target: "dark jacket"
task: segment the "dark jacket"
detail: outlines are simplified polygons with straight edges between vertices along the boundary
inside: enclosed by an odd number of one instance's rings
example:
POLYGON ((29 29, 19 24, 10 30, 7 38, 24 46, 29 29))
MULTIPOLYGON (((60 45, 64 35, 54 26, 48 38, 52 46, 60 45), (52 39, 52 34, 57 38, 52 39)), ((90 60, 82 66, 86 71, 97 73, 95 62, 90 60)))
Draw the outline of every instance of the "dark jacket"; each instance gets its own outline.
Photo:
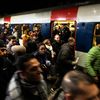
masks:
POLYGON ((75 59, 75 56, 74 47, 71 47, 68 43, 64 43, 62 46, 60 51, 59 52, 56 63, 57 72, 61 74, 62 75, 63 75, 67 72, 73 69, 74 65, 73 66, 72 61, 76 60, 75 59))

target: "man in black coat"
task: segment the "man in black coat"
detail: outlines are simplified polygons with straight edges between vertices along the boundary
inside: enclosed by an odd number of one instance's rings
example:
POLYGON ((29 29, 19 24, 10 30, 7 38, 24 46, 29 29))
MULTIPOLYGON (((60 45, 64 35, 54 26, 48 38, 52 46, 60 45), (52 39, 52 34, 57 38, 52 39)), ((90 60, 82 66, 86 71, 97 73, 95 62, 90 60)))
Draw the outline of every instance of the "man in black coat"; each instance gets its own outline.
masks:
POLYGON ((59 80, 60 82, 57 82, 59 85, 63 77, 65 74, 66 73, 70 71, 71 70, 73 70, 73 67, 78 63, 78 59, 79 58, 75 59, 75 47, 74 49, 75 43, 75 39, 73 37, 69 37, 68 42, 69 43, 64 43, 61 48, 57 57, 56 66, 56 70, 59 76, 59 80))

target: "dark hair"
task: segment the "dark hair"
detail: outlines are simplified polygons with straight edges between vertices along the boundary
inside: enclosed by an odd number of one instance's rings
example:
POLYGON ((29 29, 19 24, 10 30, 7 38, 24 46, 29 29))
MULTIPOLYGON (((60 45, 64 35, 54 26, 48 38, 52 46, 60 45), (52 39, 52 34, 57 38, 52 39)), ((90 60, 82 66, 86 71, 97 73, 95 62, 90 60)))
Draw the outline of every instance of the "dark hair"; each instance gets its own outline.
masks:
POLYGON ((68 40, 68 42, 72 42, 76 40, 72 37, 69 37, 68 40))
POLYGON ((3 40, 0 39, 0 49, 2 47, 6 47, 6 46, 3 40))
POLYGON ((44 45, 45 47, 45 44, 41 42, 37 45, 38 50, 40 47, 40 46, 44 45))
POLYGON ((30 41, 28 41, 26 45, 26 52, 29 53, 35 52, 37 50, 37 46, 36 42, 30 41))
POLYGON ((25 62, 29 62, 28 61, 35 58, 36 59, 39 61, 37 56, 36 58, 34 55, 30 54, 25 54, 23 55, 18 57, 14 65, 15 65, 15 66, 18 70, 22 70, 22 71, 26 69, 27 65, 26 66, 25 62))
POLYGON ((16 39, 16 37, 12 35, 9 35, 8 38, 9 42, 11 39, 16 39))

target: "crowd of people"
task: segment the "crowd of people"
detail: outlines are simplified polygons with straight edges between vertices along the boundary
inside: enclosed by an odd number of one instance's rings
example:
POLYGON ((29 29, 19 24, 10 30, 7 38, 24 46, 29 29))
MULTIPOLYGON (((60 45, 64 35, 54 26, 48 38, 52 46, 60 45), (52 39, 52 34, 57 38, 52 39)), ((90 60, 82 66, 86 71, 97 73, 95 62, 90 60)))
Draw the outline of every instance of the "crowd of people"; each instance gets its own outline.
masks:
POLYGON ((100 77, 100 38, 96 39, 96 41, 97 45, 90 49, 89 53, 88 53, 86 65, 85 69, 86 71, 84 72, 73 68, 77 65, 79 58, 75 58, 75 38, 70 35, 70 30, 65 30, 63 27, 63 31, 54 31, 53 36, 50 38, 44 38, 42 35, 40 30, 38 26, 35 26, 31 31, 28 26, 23 25, 22 33, 18 28, 19 27, 15 25, 15 26, 12 32, 10 31, 9 27, 5 27, 4 31, 0 33, 0 87, 0 99, 3 100, 100 100, 100 93, 99 89, 100 77), (62 35, 65 34, 64 36, 62 35))

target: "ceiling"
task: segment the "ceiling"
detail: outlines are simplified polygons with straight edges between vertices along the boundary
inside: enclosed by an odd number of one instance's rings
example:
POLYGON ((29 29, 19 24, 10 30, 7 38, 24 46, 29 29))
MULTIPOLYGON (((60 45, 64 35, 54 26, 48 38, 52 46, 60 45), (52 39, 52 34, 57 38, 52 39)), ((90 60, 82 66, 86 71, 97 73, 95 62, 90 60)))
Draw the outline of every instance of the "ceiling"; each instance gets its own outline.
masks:
POLYGON ((47 1, 43 0, 21 0, 23 1, 19 0, 15 0, 11 1, 12 0, 5 0, 7 1, 4 0, 0 6, 0 17, 1 17, 17 13, 22 12, 33 10, 39 9, 52 7, 66 5, 82 5, 89 4, 94 3, 92 4, 96 3, 100 3, 100 0, 58 0, 60 1, 56 0, 45 0, 47 1))

